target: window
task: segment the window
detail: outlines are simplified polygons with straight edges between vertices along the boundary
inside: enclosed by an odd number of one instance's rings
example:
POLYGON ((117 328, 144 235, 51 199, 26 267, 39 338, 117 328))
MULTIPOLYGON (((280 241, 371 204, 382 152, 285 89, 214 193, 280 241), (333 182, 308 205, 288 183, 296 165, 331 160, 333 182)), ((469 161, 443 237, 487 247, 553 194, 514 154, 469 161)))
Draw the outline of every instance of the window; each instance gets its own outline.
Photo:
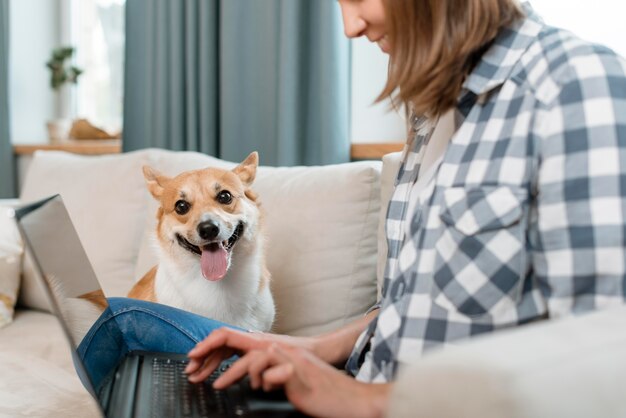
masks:
POLYGON ((75 63, 85 71, 81 76, 72 101, 73 112, 77 117, 88 119, 91 123, 111 133, 120 131, 122 127, 123 103, 124 46, 125 37, 124 26, 124 16, 125 0, 70 0, 71 31, 69 35, 70 43, 76 47, 75 63))

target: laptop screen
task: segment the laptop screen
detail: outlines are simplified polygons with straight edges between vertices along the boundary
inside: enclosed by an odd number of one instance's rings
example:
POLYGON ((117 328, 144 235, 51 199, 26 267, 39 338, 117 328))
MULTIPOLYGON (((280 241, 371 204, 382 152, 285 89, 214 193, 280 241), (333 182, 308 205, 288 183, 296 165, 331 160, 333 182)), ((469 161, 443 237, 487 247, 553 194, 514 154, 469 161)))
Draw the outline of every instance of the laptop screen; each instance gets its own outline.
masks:
MULTIPOLYGON (((77 350, 83 338, 98 318, 108 313, 109 308, 99 283, 60 195, 56 195, 49 198, 15 209, 14 216, 43 288, 48 297, 53 312, 57 317, 71 347, 73 360, 81 381, 97 400, 94 387, 98 387, 103 377, 86 367, 77 350)), ((113 338, 120 344, 124 344, 120 329, 115 326, 109 329, 119 333, 119 338, 113 338)), ((112 351, 118 347, 109 347, 112 351)))

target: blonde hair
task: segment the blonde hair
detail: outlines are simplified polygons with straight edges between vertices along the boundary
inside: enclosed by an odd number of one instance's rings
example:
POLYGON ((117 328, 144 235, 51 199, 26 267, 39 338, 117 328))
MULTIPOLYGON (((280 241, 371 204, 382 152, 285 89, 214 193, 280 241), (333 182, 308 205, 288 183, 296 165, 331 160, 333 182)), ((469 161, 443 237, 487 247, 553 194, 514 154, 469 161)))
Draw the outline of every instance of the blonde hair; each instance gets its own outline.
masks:
POLYGON ((389 98, 397 105, 402 104, 407 105, 415 114, 432 116, 441 114, 455 105, 464 80, 469 73, 483 49, 493 41, 500 30, 525 15, 516 0, 384 0, 387 25, 387 36, 392 49, 387 82, 377 101, 389 98))

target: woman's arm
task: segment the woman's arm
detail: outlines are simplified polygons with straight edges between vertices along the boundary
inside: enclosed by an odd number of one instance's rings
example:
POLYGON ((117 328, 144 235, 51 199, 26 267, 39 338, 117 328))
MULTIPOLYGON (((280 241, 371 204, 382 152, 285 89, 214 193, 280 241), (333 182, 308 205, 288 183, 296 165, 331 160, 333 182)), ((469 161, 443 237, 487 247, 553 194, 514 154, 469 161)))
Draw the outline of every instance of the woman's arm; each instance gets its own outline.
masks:
POLYGON ((317 357, 330 364, 337 366, 342 365, 349 357, 359 336, 367 327, 372 320, 377 317, 380 309, 376 309, 359 319, 335 331, 315 337, 312 351, 317 357))
MULTIPOLYGON (((242 356, 254 350, 264 350, 274 344, 284 347, 297 347, 309 351, 324 362, 335 365, 340 365, 348 358, 355 343, 361 333, 378 314, 378 310, 374 310, 363 317, 335 331, 315 337, 294 337, 276 334, 244 332, 226 328, 222 328, 213 332, 188 353, 190 361, 185 371, 189 374, 189 381, 198 382, 204 380, 217 368, 222 361, 236 354, 242 356)), ((241 367, 255 361, 253 356, 247 356, 237 361, 241 367)))
POLYGON ((604 53, 568 56, 568 71, 560 71, 558 95, 537 114, 534 128, 540 163, 537 171, 536 218, 531 220, 530 241, 533 252, 533 269, 542 293, 546 297, 549 316, 555 318, 623 303, 626 272, 626 246, 624 236, 626 213, 624 181, 626 174, 626 115, 623 97, 626 93, 626 68, 621 60, 611 54, 604 53))

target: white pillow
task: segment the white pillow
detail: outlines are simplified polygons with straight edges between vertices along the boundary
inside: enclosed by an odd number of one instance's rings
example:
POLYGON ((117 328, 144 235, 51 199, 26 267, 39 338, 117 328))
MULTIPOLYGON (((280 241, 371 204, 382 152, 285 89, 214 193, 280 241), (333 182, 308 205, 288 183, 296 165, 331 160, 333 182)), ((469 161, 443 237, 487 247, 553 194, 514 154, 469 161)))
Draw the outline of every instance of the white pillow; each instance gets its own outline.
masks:
MULTIPOLYGON (((93 156, 82 156, 59 152, 36 152, 30 165, 21 194, 21 201, 28 202, 56 194, 61 194, 88 257, 107 296, 124 296, 131 286, 137 254, 145 223, 147 193, 144 183, 141 167, 149 161, 145 150, 121 155, 93 156)), ((27 307, 48 310, 48 302, 32 269, 28 264, 28 257, 25 257, 23 284, 19 302, 27 307)))
POLYGON ((14 307, 17 299, 21 276, 21 256, 23 252, 22 240, 13 219, 9 217, 10 207, 2 205, 0 208, 0 328, 10 323, 13 319, 14 307))
MULTIPOLYGON (((278 168, 260 167, 253 188, 258 194, 265 214, 267 240, 266 255, 272 278, 272 290, 277 308, 277 313, 274 331, 295 335, 312 335, 334 329, 362 315, 376 300, 377 229, 380 206, 380 162, 359 162, 327 166, 278 168)), ((212 166, 231 168, 234 164, 200 154, 151 150, 151 166, 169 175, 174 175, 184 171, 212 166)), ((139 279, 157 263, 154 247, 155 216, 157 205, 151 197, 148 224, 139 254, 135 278, 139 279)))

